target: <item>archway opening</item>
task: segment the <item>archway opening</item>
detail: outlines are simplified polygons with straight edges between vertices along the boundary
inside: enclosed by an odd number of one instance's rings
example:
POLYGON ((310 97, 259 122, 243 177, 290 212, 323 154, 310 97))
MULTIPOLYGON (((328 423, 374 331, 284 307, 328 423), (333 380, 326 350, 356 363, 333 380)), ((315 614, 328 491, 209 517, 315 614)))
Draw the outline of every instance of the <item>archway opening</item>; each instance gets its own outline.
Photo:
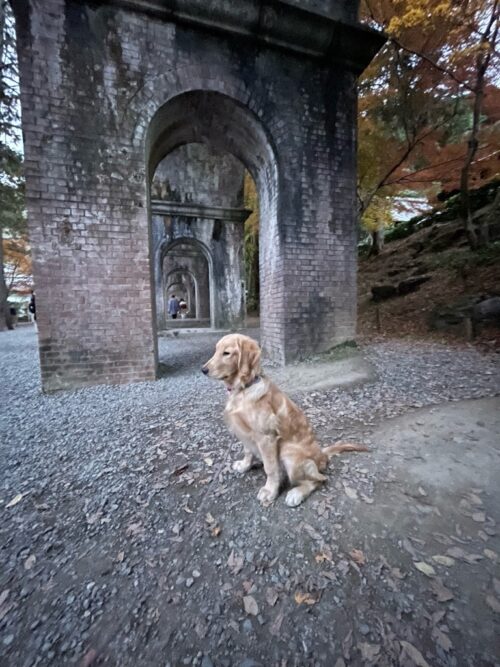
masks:
POLYGON ((167 305, 166 322, 166 328, 175 328, 186 325, 200 327, 206 327, 211 325, 210 289, 211 277, 210 265, 206 255, 206 251, 197 240, 189 238, 179 238, 166 246, 161 264, 162 268, 162 289, 164 297, 164 301, 167 305), (175 312, 170 312, 168 306, 172 299, 177 300, 175 312))
POLYGON ((156 274, 155 285, 157 326, 160 331, 172 325, 168 320, 168 293, 175 287, 186 298, 190 288, 201 315, 201 302, 209 303, 210 326, 215 329, 232 330, 244 327, 247 321, 254 325, 260 320, 263 344, 270 355, 281 352, 282 332, 274 315, 273 290, 279 288, 277 270, 280 247, 277 222, 277 199, 278 185, 277 166, 272 147, 257 117, 248 109, 227 96, 215 92, 193 91, 175 97, 160 108, 151 121, 148 138, 148 161, 152 231, 152 255, 156 274), (197 277, 187 259, 179 256, 184 251, 192 254, 193 244, 199 243, 208 268, 208 279, 197 277), (177 266, 173 266, 166 250, 177 242, 177 266), (182 277, 180 269, 189 270, 195 278, 182 277), (179 243, 182 239, 192 242, 190 248, 179 243), (172 280, 165 282, 165 276, 173 271, 172 280))

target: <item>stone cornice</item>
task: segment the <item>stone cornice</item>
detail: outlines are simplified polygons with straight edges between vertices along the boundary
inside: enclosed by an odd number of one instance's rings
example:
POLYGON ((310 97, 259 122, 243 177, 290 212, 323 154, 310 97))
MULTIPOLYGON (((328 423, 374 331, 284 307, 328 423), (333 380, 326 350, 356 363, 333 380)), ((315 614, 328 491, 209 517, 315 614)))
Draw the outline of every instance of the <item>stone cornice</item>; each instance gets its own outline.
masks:
POLYGON ((243 223, 251 213, 251 210, 238 208, 230 208, 210 206, 205 206, 192 203, 183 203, 154 199, 151 202, 151 211, 153 215, 160 215, 179 216, 195 218, 215 219, 230 222, 239 222, 243 223))
POLYGON ((358 23, 347 22, 323 16, 289 4, 283 0, 109 0, 99 5, 112 5, 152 15, 166 21, 182 23, 211 31, 227 33, 238 37, 250 39, 262 44, 330 62, 338 62, 360 74, 384 43, 385 37, 380 33, 358 23))

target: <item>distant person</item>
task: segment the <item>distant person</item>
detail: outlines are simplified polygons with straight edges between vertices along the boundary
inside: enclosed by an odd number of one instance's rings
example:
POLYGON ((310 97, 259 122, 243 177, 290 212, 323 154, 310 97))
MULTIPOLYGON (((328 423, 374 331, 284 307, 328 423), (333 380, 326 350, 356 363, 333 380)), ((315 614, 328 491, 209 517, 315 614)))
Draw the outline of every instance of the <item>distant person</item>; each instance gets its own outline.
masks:
POLYGON ((185 319, 187 315, 188 309, 188 307, 186 301, 181 297, 179 300, 179 307, 181 319, 185 319))
POLYGON ((173 319, 177 319, 177 315, 179 311, 179 301, 176 297, 175 294, 172 294, 168 302, 168 313, 171 317, 173 319))
POLYGON ((13 330, 16 326, 17 322, 17 310, 15 306, 9 304, 10 322, 11 327, 13 330))
POLYGON ((30 302, 28 308, 29 312, 33 315, 33 319, 36 323, 36 308, 35 293, 33 290, 31 293, 31 297, 30 302))
POLYGON ((35 331, 37 331, 36 312, 36 306, 35 293, 32 289, 31 293, 31 297, 30 302, 28 306, 28 311, 30 314, 30 320, 34 325, 35 331))

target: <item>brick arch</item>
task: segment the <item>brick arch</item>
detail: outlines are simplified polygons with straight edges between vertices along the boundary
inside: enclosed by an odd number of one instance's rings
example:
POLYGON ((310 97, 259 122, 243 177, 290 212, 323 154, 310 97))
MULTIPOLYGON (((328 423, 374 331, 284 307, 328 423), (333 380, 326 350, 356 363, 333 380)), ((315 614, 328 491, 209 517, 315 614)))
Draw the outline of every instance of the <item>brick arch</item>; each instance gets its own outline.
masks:
MULTIPOLYGON (((209 248, 201 240, 185 236, 182 236, 164 244, 160 247, 159 258, 162 274, 164 261, 168 254, 179 245, 189 245, 199 250, 207 262, 208 284, 208 292, 209 300, 208 304, 211 323, 213 327, 214 314, 214 310, 213 266, 213 258, 209 248)), ((166 290, 169 276, 176 271, 190 274, 195 284, 196 298, 196 303, 199 304, 200 294, 200 287, 194 274, 189 269, 171 269, 163 278, 163 286, 166 290)))
POLYGON ((147 177, 149 184, 158 163, 179 146, 191 143, 207 143, 217 150, 232 154, 242 162, 252 175, 258 189, 261 233, 260 239, 261 325, 263 346, 270 355, 281 361, 284 333, 277 319, 280 312, 279 301, 284 292, 279 288, 283 281, 283 276, 279 269, 282 251, 279 230, 279 172, 277 155, 270 133, 256 113, 238 99, 217 91, 199 89, 185 92, 173 97, 160 107, 152 117, 144 140, 147 177))
MULTIPOLYGON (((194 318, 197 318, 200 306, 199 302, 200 300, 198 280, 195 275, 191 270, 184 268, 173 268, 164 276, 164 286, 165 296, 168 300, 168 294, 172 288, 171 286, 179 283, 170 283, 171 276, 180 274, 188 276, 192 281, 194 289, 194 318)), ((188 304, 191 310, 193 304, 189 299, 188 304)), ((190 296, 188 293, 188 297, 190 300, 190 296)))

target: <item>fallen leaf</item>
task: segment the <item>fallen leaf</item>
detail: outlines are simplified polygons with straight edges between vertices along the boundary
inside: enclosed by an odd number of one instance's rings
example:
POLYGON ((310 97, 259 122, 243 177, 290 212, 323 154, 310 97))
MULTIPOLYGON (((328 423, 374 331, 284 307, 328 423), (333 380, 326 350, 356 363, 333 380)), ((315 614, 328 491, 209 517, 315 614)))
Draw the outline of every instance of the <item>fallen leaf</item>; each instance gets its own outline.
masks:
POLYGON ((187 463, 175 469, 174 470, 172 473, 173 476, 179 476, 183 473, 189 468, 189 464, 187 463))
POLYGON ((242 556, 237 556, 233 550, 232 550, 227 562, 228 566, 234 574, 238 574, 243 568, 244 560, 242 556))
POLYGON ((22 499, 24 495, 25 494, 20 493, 13 497, 10 502, 6 504, 6 508, 9 508, 14 506, 19 503, 22 499))
POLYGON ((82 659, 80 663, 80 667, 90 667, 97 657, 97 652, 93 649, 89 649, 85 654, 82 659))
POLYGON ((123 562, 123 561, 125 557, 125 553, 124 551, 120 551, 117 555, 116 560, 116 562, 120 563, 123 562))
POLYGON ((270 606, 274 606, 276 603, 278 599, 278 593, 272 588, 268 587, 266 590, 266 600, 270 606))
POLYGON ((136 536, 141 534, 144 532, 144 528, 140 522, 136 522, 134 523, 130 523, 127 527, 126 531, 126 535, 129 537, 136 536))
POLYGON ((494 551, 490 549, 484 549, 483 552, 485 556, 491 560, 496 563, 498 559, 498 554, 494 551))
POLYGON ((314 605, 317 601, 313 596, 306 592, 297 591, 294 596, 295 602, 300 605, 301 604, 314 605))
POLYGON ((459 547, 452 547, 448 549, 446 553, 450 556, 456 559, 458 559, 465 560, 467 555, 465 551, 459 547))
POLYGON ((208 626, 200 619, 198 619, 195 625, 195 631, 197 635, 200 639, 202 639, 206 636, 208 628, 208 626))
POLYGON ((406 574, 401 571, 400 568, 391 568, 391 571, 392 575, 398 579, 402 580, 403 579, 406 577, 406 574))
POLYGON ((102 511, 98 510, 97 512, 91 514, 86 517, 87 523, 90 525, 94 525, 100 519, 102 515, 102 511))
POLYGON ((408 538, 404 538, 402 541, 402 545, 405 550, 414 558, 418 557, 417 553, 415 549, 408 538))
POLYGON ((500 613, 500 602, 497 598, 492 595, 488 595, 487 597, 486 595, 486 602, 489 607, 494 611, 497 613, 500 613))
POLYGON ((24 567, 26 570, 30 570, 32 568, 36 561, 36 556, 34 555, 30 555, 26 560, 24 563, 24 567))
POLYGON ((358 495, 356 490, 351 487, 347 486, 344 486, 344 490, 347 496, 351 499, 358 499, 358 495))
POLYGON ((365 661, 372 661, 379 655, 381 646, 377 644, 372 644, 364 642, 360 642, 357 646, 360 651, 362 660, 365 661))
POLYGON ((446 609, 442 609, 437 611, 432 614, 432 621, 433 625, 436 625, 443 620, 447 612, 447 610, 446 609))
POLYGON ((452 643, 448 636, 441 630, 437 627, 433 627, 432 635, 437 644, 447 653, 451 651, 453 647, 452 643))
MULTIPOLYGON (((374 503, 374 499, 375 498, 368 496, 362 492, 360 492, 360 496, 363 501, 368 504, 372 504, 374 503)), ((340 657, 339 660, 341 660, 340 657)))
POLYGON ((414 563, 414 565, 418 570, 424 574, 429 577, 433 577, 436 573, 433 567, 430 565, 422 561, 414 563))
POLYGON ((259 612, 258 606, 256 601, 253 596, 248 595, 243 597, 243 603, 245 612, 252 615, 256 616, 259 612))
POLYGON ((402 648, 402 654, 400 657, 400 662, 402 662, 402 658, 405 658, 404 653, 408 657, 414 662, 417 667, 430 667, 429 663, 425 659, 419 650, 409 642, 402 640, 398 640, 402 648))
POLYGON ((324 552, 326 551, 319 552, 321 553, 316 554, 315 559, 317 563, 321 563, 325 561, 333 562, 332 561, 332 555, 331 551, 326 553, 324 552))
POLYGON ((251 593, 254 586, 253 581, 243 581, 242 584, 244 590, 247 595, 251 593))
POLYGON ((430 586, 434 595, 436 596, 438 602, 446 602, 454 599, 454 595, 450 590, 445 587, 440 578, 436 578, 431 581, 430 586))
POLYGON ((466 562, 470 564, 474 564, 484 559, 483 555, 479 554, 466 554, 465 559, 466 562))
POLYGON ((208 524, 212 524, 215 523, 215 519, 214 518, 209 511, 206 515, 206 521, 208 524))
POLYGON ((470 500, 474 505, 481 506, 483 505, 482 499, 477 495, 471 492, 467 494, 470 500))
POLYGON ((350 553, 351 558, 358 564, 360 565, 364 565, 366 561, 365 562, 365 557, 363 552, 362 551, 357 549, 353 549, 350 553))
POLYGON ((352 630, 349 630, 349 631, 342 641, 342 650, 344 659, 348 661, 350 660, 350 651, 352 647, 353 640, 352 639, 352 630))
POLYGON ((211 467, 212 465, 213 467, 213 459, 209 457, 206 457, 204 460, 207 466, 211 467))
POLYGON ((221 530, 221 527, 218 525, 216 525, 212 527, 210 533, 211 531, 212 536, 216 537, 220 534, 221 530))
POLYGON ((281 626, 284 619, 284 615, 283 611, 279 611, 275 619, 271 625, 269 630, 272 635, 275 636, 279 636, 280 634, 281 626))
POLYGON ((477 522, 482 523, 485 521, 486 517, 485 513, 483 512, 476 512, 472 514, 472 517, 473 521, 477 522))
POLYGON ((432 556, 432 559, 439 564, 443 565, 447 567, 451 567, 455 563, 454 559, 448 556, 440 555, 434 555, 436 556, 432 556))

